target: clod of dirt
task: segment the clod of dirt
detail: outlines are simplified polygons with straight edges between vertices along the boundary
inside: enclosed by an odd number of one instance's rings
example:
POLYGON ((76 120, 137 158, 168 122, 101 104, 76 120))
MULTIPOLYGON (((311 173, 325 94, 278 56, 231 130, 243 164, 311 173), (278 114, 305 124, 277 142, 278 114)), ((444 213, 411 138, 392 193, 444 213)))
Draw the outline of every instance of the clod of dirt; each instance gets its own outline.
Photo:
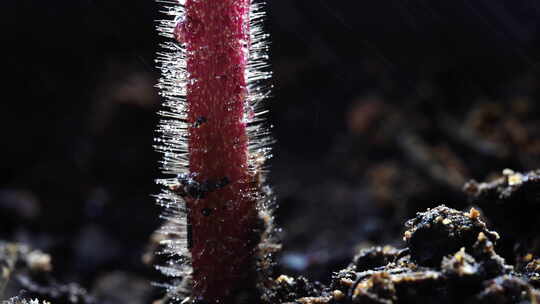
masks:
POLYGON ((301 276, 296 278, 290 277, 285 275, 281 275, 275 280, 275 284, 270 291, 266 292, 265 299, 269 303, 283 303, 292 302, 299 299, 319 296, 322 291, 322 285, 319 283, 313 283, 301 276))
POLYGON ((490 224, 494 227, 503 235, 505 240, 501 253, 509 257, 513 255, 522 256, 532 253, 538 255, 540 251, 540 238, 538 234, 538 214, 540 214, 540 170, 531 171, 525 173, 515 172, 509 169, 505 169, 502 176, 490 182, 484 182, 480 183, 473 180, 467 183, 464 187, 465 192, 469 195, 472 204, 480 207, 485 216, 490 220, 490 224))
POLYGON ((356 271, 363 271, 375 268, 384 266, 391 262, 395 261, 399 255, 403 251, 391 246, 385 246, 383 247, 377 246, 362 250, 354 257, 352 265, 354 266, 356 271))
POLYGON ((528 279, 531 284, 537 288, 539 288, 540 286, 540 259, 534 259, 525 266, 524 273, 525 277, 528 279))
POLYGON ((477 295, 475 299, 471 300, 470 303, 491 304, 495 303, 500 304, 528 303, 535 304, 540 302, 540 292, 532 287, 532 286, 523 280, 512 276, 505 275, 486 282, 485 284, 485 288, 481 293, 477 295))
POLYGON ((512 266, 506 264, 504 259, 495 252, 493 242, 482 232, 478 234, 477 240, 473 246, 472 255, 480 262, 480 266, 479 271, 484 278, 492 278, 499 275, 506 274, 514 270, 512 266))
POLYGON ((489 240, 493 242, 499 239, 499 235, 495 232, 490 231, 486 228, 486 224, 480 219, 478 211, 472 208, 469 212, 461 212, 442 205, 417 214, 415 218, 407 221, 405 225, 407 229, 404 234, 403 240, 407 242, 410 252, 412 260, 422 266, 438 266, 444 256, 452 254, 456 252, 462 247, 471 250, 481 231, 489 240))
POLYGON ((455 302, 465 302, 474 297, 483 287, 484 282, 495 277, 511 273, 513 267, 506 265, 504 260, 493 251, 492 243, 488 241, 484 234, 480 233, 477 241, 474 245, 471 254, 467 253, 464 247, 453 255, 444 257, 441 264, 441 270, 446 278, 445 287, 455 302))
POLYGON ((470 276, 477 276, 478 272, 479 266, 477 262, 474 257, 466 253, 464 246, 458 252, 451 256, 443 257, 441 265, 443 272, 449 277, 453 277, 462 278, 470 276))

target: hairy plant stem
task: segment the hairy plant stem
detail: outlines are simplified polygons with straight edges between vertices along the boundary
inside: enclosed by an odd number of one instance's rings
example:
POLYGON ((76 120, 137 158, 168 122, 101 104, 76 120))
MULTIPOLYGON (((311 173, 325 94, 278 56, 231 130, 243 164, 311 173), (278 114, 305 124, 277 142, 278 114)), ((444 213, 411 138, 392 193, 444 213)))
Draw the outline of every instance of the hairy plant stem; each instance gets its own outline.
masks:
POLYGON ((186 18, 179 26, 178 38, 186 44, 188 81, 187 90, 189 133, 188 141, 189 153, 189 169, 193 179, 205 189, 186 200, 192 236, 191 247, 194 286, 193 294, 206 300, 215 302, 224 298, 245 280, 252 269, 254 252, 257 241, 256 227, 257 223, 255 176, 249 172, 246 124, 244 116, 247 91, 245 73, 249 40, 249 0, 211 0, 203 1, 187 0, 186 5, 186 18))
MULTIPOLYGON (((258 5, 253 4, 251 0, 186 0, 184 4, 171 5, 168 12, 175 20, 163 20, 158 28, 163 35, 175 39, 177 43, 165 43, 164 48, 170 52, 157 55, 163 75, 158 86, 162 91, 168 111, 162 111, 160 115, 173 119, 162 120, 158 131, 162 134, 158 141, 165 143, 156 147, 164 154, 163 167, 165 174, 176 174, 176 178, 159 180, 166 188, 157 201, 168 210, 164 216, 170 221, 164 232, 177 240, 167 240, 167 254, 185 256, 190 268, 172 263, 161 268, 167 275, 189 277, 192 287, 189 293, 192 298, 211 303, 229 303, 238 290, 256 288, 256 266, 271 264, 260 260, 261 252, 266 256, 272 247, 266 238, 272 221, 271 213, 267 210, 268 192, 264 184, 263 163, 270 155, 268 132, 260 124, 258 105, 267 95, 263 82, 271 73, 263 71, 267 57, 263 34, 255 21, 263 16, 258 5)), ((183 292, 184 285, 167 287, 174 297, 183 292)))

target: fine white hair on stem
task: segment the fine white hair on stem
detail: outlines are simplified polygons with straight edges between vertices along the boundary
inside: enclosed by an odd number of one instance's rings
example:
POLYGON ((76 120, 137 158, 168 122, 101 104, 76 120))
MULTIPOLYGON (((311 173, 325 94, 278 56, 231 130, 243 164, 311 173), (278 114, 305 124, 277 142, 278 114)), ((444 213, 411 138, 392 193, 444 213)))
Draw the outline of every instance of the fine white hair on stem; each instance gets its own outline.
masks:
POLYGON ((272 157, 271 150, 271 146, 274 141, 270 135, 269 129, 264 124, 264 117, 268 112, 264 106, 264 102, 270 95, 272 86, 269 79, 272 75, 269 64, 269 35, 264 31, 265 5, 264 1, 252 1, 250 7, 248 19, 250 23, 249 28, 250 43, 247 52, 248 59, 245 74, 247 86, 247 97, 244 106, 244 117, 248 138, 249 167, 253 174, 260 174, 266 171, 264 165, 267 159, 272 157))
POLYGON ((187 137, 188 131, 186 92, 188 78, 185 46, 177 42, 174 38, 174 32, 176 25, 185 17, 185 9, 182 1, 172 0, 156 0, 162 4, 162 13, 166 15, 165 19, 158 21, 157 32, 168 40, 160 44, 161 51, 157 53, 156 63, 161 73, 161 78, 156 86, 163 99, 162 108, 158 113, 161 118, 157 130, 154 148, 163 155, 159 167, 167 177, 158 179, 157 183, 162 186, 163 191, 155 196, 157 203, 164 209, 161 216, 165 222, 159 231, 164 237, 160 244, 162 249, 157 253, 168 256, 166 264, 155 267, 171 280, 166 283, 157 283, 153 285, 162 287, 166 290, 165 303, 169 300, 180 301, 188 297, 191 289, 191 257, 188 247, 188 225, 186 207, 184 199, 173 191, 169 190, 179 185, 177 177, 189 172, 189 165, 187 137))
POLYGON ((155 149, 163 154, 163 158, 161 162, 161 168, 164 174, 180 175, 188 172, 188 157, 187 134, 188 127, 187 120, 187 114, 186 91, 188 78, 186 53, 185 46, 179 43, 174 40, 174 31, 176 26, 185 16, 185 7, 177 1, 158 0, 158 2, 164 3, 162 12, 169 17, 163 20, 158 20, 157 30, 160 35, 165 37, 169 40, 160 45, 162 51, 158 52, 156 62, 161 72, 161 77, 157 85, 161 96, 164 100, 163 105, 164 109, 158 112, 162 119, 158 127, 157 131, 159 135, 156 139, 157 144, 155 149))
POLYGON ((165 220, 165 224, 161 227, 159 231, 165 237, 160 242, 162 249, 156 253, 166 255, 168 259, 165 265, 159 265, 155 267, 166 276, 172 279, 172 282, 155 284, 153 285, 161 287, 166 290, 166 298, 170 299, 179 300, 183 299, 190 294, 191 286, 191 276, 192 270, 190 258, 191 256, 188 249, 187 228, 187 213, 185 209, 185 204, 182 198, 170 190, 163 190, 161 193, 155 196, 158 204, 164 208, 161 217, 165 220))

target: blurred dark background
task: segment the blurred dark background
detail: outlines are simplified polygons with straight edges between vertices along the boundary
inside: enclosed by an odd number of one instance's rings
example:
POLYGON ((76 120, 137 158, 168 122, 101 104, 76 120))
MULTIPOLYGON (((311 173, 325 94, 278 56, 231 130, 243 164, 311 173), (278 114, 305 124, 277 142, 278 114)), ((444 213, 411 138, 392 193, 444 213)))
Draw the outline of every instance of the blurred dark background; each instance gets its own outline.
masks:
MULTIPOLYGON (((284 245, 280 272, 304 274, 313 279, 326 280, 331 272, 347 264, 357 246, 388 243, 399 245, 403 220, 428 207, 444 203, 459 209, 469 206, 460 188, 469 179, 485 180, 507 168, 521 170, 538 168, 540 157, 540 125, 537 120, 540 3, 532 0, 499 1, 477 0, 472 1, 384 0, 377 1, 269 0, 266 27, 271 34, 271 62, 274 73, 273 97, 268 102, 273 135, 277 140, 269 178, 274 187, 280 206, 276 212, 284 245)), ((159 156, 152 148, 160 99, 154 86, 158 76, 154 61, 160 39, 153 28, 160 17, 158 4, 150 0, 79 0, 59 1, 9 0, 1 2, 4 93, 0 105, 0 124, 3 157, 0 161, 0 239, 26 243, 53 255, 54 276, 63 281, 75 281, 99 295, 109 297, 101 282, 117 281, 141 292, 141 297, 149 297, 147 281, 159 278, 141 259, 151 235, 161 221, 150 195, 159 191, 152 181, 161 175, 156 168, 159 156)))

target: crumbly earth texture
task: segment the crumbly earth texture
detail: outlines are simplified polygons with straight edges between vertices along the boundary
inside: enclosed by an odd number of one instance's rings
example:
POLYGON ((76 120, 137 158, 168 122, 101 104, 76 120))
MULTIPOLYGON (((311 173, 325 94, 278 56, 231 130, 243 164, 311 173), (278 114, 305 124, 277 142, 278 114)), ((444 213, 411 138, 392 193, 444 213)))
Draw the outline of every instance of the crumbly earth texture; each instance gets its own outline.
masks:
POLYGON ((400 249, 391 246, 362 248, 347 267, 334 273, 329 284, 312 283, 302 277, 279 276, 275 281, 275 286, 266 294, 269 303, 332 304, 365 303, 373 304, 416 303, 540 303, 540 260, 538 256, 537 237, 534 219, 538 214, 526 210, 535 210, 534 205, 538 203, 538 191, 540 187, 540 171, 521 173, 505 170, 502 177, 488 183, 468 182, 464 189, 470 196, 473 207, 465 211, 459 211, 442 205, 417 213, 415 217, 406 222, 403 236, 404 246, 400 249), (513 246, 514 250, 503 258, 498 250, 509 251, 513 246), (502 233, 494 231, 500 228, 502 233))
POLYGON ((399 249, 390 246, 376 247, 360 250, 350 265, 344 269, 334 273, 331 283, 326 287, 308 282, 302 277, 297 278, 281 276, 276 280, 276 285, 268 295, 270 303, 299 303, 304 304, 327 303, 371 303, 375 304, 408 303, 538 303, 540 299, 540 292, 537 288, 540 268, 538 260, 532 260, 522 273, 496 253, 496 243, 499 238, 497 233, 487 229, 478 211, 472 207, 470 211, 461 212, 442 205, 424 212, 418 213, 417 217, 407 222, 404 237, 407 247, 399 249))

